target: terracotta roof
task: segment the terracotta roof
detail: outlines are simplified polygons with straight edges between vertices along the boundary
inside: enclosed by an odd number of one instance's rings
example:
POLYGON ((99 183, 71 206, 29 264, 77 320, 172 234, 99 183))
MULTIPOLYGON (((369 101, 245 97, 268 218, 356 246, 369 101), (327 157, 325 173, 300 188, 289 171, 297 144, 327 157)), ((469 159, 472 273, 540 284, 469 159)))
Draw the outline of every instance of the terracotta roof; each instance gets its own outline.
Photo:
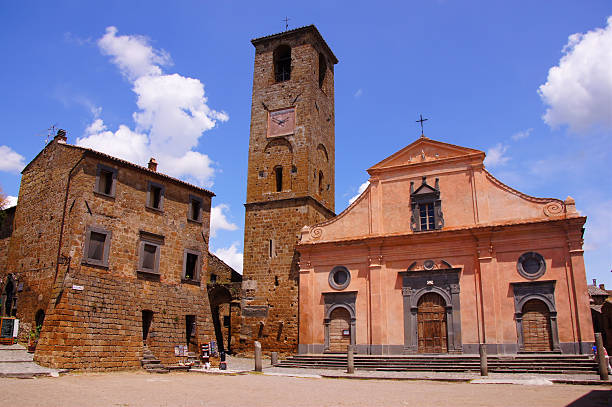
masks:
POLYGON ((315 35, 320 41, 332 58, 332 62, 337 65, 338 60, 318 30, 315 25, 309 25, 307 26, 299 27, 294 29, 270 35, 257 38, 251 40, 252 44, 255 45, 260 42, 270 40, 303 32, 309 31, 313 31, 315 35))
POLYGON ((118 164, 138 170, 159 178, 161 178, 190 188, 204 193, 212 197, 216 195, 213 192, 181 180, 159 172, 150 170, 147 168, 122 159, 97 151, 90 148, 73 145, 64 142, 60 143, 54 140, 46 146, 34 159, 27 164, 22 173, 27 169, 45 149, 53 143, 74 149, 80 150, 86 153, 112 161, 118 164))
POLYGON ((587 285, 588 293, 591 296, 605 296, 607 297, 609 295, 607 291, 600 288, 596 286, 592 285, 587 285))

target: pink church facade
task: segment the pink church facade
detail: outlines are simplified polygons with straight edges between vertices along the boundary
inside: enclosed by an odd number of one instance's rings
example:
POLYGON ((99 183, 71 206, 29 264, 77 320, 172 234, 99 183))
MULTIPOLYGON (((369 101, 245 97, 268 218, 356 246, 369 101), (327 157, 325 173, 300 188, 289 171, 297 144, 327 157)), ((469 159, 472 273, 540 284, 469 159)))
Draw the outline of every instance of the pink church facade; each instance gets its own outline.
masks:
POLYGON ((370 185, 346 210, 331 220, 303 228, 297 248, 300 254, 299 271, 299 353, 346 352, 346 345, 355 345, 359 354, 385 354, 477 353, 479 344, 486 344, 489 354, 510 354, 522 352, 551 352, 573 354, 590 352, 593 338, 582 246, 583 229, 586 218, 577 213, 573 199, 534 198, 513 189, 494 178, 484 167, 485 152, 422 138, 370 168, 370 185))

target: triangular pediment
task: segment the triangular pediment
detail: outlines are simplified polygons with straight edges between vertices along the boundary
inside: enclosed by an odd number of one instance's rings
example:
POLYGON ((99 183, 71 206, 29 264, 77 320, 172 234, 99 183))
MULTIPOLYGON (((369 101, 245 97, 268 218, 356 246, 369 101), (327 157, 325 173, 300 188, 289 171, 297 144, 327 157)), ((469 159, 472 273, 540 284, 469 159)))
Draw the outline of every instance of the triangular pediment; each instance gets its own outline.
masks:
POLYGON ((368 171, 377 170, 440 160, 465 156, 481 155, 484 160, 484 152, 478 150, 433 140, 426 137, 421 137, 404 148, 371 167, 368 171))
POLYGON ((436 190, 430 186, 426 184, 422 184, 414 193, 414 195, 424 195, 434 193, 436 192, 436 190))

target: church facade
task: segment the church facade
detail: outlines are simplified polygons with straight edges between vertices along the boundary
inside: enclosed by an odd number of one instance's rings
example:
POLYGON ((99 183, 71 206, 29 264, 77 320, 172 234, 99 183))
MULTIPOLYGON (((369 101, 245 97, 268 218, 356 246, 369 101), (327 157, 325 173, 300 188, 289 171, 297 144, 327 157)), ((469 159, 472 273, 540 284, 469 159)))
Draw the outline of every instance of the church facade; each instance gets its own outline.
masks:
POLYGON ((583 229, 586 218, 577 213, 572 197, 565 200, 530 197, 500 182, 483 167, 484 152, 432 140, 422 136, 410 145, 370 168, 369 186, 346 210, 333 219, 303 228, 297 249, 300 254, 299 269, 300 353, 346 352, 347 345, 355 345, 359 354, 391 354, 478 353, 478 344, 486 344, 489 354, 510 354, 526 352, 549 352, 575 354, 589 352, 593 342, 582 246, 583 229))

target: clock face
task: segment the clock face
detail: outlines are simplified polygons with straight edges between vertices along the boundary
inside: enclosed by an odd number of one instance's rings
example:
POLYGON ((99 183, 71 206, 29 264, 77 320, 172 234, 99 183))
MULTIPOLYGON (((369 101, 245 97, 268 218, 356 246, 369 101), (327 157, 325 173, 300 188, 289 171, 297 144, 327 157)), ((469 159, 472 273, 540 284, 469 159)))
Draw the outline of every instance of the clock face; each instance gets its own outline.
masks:
POLYGON ((268 128, 267 137, 275 137, 288 135, 294 133, 295 125, 295 107, 274 111, 268 112, 268 128))

